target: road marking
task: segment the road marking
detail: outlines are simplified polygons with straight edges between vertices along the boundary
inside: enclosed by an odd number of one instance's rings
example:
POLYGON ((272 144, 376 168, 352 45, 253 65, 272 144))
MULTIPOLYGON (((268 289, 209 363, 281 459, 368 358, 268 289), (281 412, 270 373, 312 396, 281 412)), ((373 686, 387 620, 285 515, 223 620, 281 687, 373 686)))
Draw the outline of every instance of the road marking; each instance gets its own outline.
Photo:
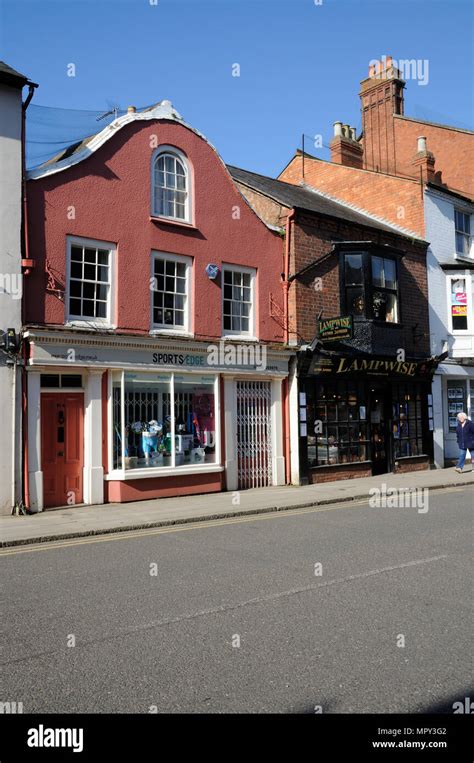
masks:
MULTIPOLYGON (((90 646, 128 636, 136 633, 176 624, 211 615, 225 613, 251 606, 257 605, 333 586, 360 580, 384 573, 391 572, 447 559, 449 555, 440 555, 375 569, 326 581, 322 581, 291 589, 253 598, 232 604, 222 605, 172 617, 160 619, 141 625, 137 625, 107 636, 88 640, 82 640, 76 644, 75 649, 85 648, 90 646)), ((46 651, 11 660, 0 664, 4 666, 15 663, 24 662, 41 658, 47 655, 57 654, 59 650, 46 651)))
MULTIPOLYGON (((89 536, 68 540, 52 540, 36 544, 28 544, 0 549, 0 557, 41 551, 108 542, 135 539, 164 534, 180 532, 259 521, 282 518, 288 518, 294 516, 367 506, 369 498, 359 500, 349 501, 323 506, 312 506, 299 509, 284 509, 253 515, 247 515, 218 519, 211 519, 162 527, 129 531, 119 531, 97 536, 89 536)), ((465 485, 457 487, 443 489, 447 492, 463 491, 465 485)))
POLYGON ((24 546, 17 546, 0 549, 0 556, 5 556, 22 553, 28 553, 56 548, 64 548, 88 544, 117 541, 178 532, 235 524, 245 523, 312 513, 316 513, 345 508, 354 508, 368 503, 368 498, 362 501, 346 502, 340 504, 321 507, 309 507, 301 509, 278 510, 264 513, 253 516, 249 515, 186 523, 176 525, 133 531, 114 532, 103 536, 88 536, 63 542, 54 540, 36 544, 28 544, 24 546))

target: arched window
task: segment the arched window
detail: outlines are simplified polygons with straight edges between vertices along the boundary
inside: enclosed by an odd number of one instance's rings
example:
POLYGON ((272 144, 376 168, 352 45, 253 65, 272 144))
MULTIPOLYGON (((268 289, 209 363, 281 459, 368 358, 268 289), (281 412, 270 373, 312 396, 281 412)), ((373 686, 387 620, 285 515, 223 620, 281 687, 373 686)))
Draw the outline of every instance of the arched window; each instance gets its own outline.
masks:
POLYGON ((175 150, 162 147, 154 159, 153 172, 153 214, 161 217, 190 222, 189 177, 188 166, 184 155, 175 150))

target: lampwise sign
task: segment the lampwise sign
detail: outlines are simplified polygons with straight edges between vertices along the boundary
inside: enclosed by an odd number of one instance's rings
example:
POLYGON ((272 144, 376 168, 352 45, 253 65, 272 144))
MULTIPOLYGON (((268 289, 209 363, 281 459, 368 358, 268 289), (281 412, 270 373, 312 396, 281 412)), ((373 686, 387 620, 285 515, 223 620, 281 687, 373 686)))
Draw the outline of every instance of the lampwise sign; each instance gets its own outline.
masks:
POLYGON ((320 341, 336 341, 346 339, 351 339, 353 335, 353 331, 352 316, 338 316, 340 317, 331 318, 318 321, 318 332, 320 341))
POLYGON ((395 359, 390 359, 377 357, 365 358, 359 358, 338 356, 336 357, 316 356, 312 362, 310 368, 310 374, 327 374, 336 375, 350 373, 350 374, 371 375, 391 377, 395 376, 402 377, 429 377, 435 370, 437 363, 433 358, 421 361, 399 361, 395 359))

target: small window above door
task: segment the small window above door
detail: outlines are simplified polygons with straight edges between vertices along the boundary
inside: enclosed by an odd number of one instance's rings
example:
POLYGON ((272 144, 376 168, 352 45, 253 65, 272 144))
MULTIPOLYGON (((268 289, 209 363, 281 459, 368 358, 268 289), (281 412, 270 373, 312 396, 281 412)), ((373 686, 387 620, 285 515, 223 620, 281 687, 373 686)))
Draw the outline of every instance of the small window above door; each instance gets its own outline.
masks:
POLYGON ((41 374, 40 383, 41 388, 56 389, 64 388, 75 389, 82 388, 82 375, 78 374, 41 374))

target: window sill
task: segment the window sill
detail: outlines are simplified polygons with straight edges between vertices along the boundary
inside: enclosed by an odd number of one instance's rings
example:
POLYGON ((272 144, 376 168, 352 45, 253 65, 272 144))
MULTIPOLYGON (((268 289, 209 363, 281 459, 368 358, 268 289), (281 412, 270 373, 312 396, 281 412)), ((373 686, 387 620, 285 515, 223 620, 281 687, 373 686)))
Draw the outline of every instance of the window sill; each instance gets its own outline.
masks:
POLYGON ((76 319, 72 319, 65 322, 65 328, 76 328, 85 329, 89 328, 96 329, 100 329, 115 330, 118 326, 107 323, 103 323, 99 322, 76 319))
POLYGON ((472 265, 474 262, 474 256, 472 255, 465 255, 457 253, 455 253, 454 258, 455 261, 463 263, 467 263, 472 265))
POLYGON ((160 336, 181 337, 187 339, 194 339, 194 333, 185 331, 181 331, 174 329, 165 329, 157 328, 155 329, 151 329, 149 333, 151 337, 152 336, 160 336))
POLYGON ((236 341, 240 342, 244 341, 251 342, 257 342, 260 340, 254 336, 244 335, 240 335, 232 334, 230 335, 225 335, 221 336, 220 341, 236 341))
POLYGON ((154 215, 150 215, 149 219, 152 222, 161 223, 182 228, 193 230, 198 230, 198 228, 192 223, 154 215))
POLYGON ((125 481, 129 480, 172 476, 187 475, 199 473, 212 473, 224 471, 224 466, 217 464, 198 464, 200 465, 177 466, 173 468, 168 466, 160 467, 152 467, 129 470, 115 470, 104 476, 107 481, 125 481))

